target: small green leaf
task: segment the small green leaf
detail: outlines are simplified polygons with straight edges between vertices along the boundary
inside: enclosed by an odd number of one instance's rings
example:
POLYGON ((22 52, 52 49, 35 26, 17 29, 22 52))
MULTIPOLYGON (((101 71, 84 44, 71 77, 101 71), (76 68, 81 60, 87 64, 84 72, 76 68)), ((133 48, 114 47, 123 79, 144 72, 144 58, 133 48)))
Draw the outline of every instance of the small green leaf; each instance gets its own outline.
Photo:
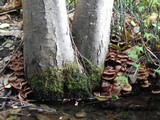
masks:
POLYGON ((146 8, 143 6, 141 6, 138 8, 139 12, 141 12, 146 8))
POLYGON ((5 119, 8 120, 17 120, 17 116, 16 115, 12 115, 7 118, 5 119))
POLYGON ((143 53, 143 47, 137 46, 135 46, 136 53, 139 55, 142 51, 143 53))
POLYGON ((119 98, 119 96, 115 94, 112 96, 112 100, 118 100, 119 98))
POLYGON ((157 37, 153 34, 149 33, 146 33, 145 32, 144 37, 149 38, 155 38, 157 37))
POLYGON ((123 88, 125 84, 122 83, 119 85, 121 87, 119 88, 123 88))
POLYGON ((107 101, 109 99, 105 96, 96 96, 95 98, 99 101, 107 101))
POLYGON ((119 76, 117 80, 119 82, 126 80, 127 80, 129 79, 125 76, 119 76))
POLYGON ((160 69, 156 69, 155 71, 160 77, 160 69))
POLYGON ((148 20, 144 20, 144 25, 145 27, 149 27, 150 24, 148 20))
POLYGON ((112 46, 111 47, 117 50, 121 50, 121 49, 118 45, 112 44, 112 46))
POLYGON ((131 64, 137 69, 141 68, 140 67, 140 64, 135 63, 131 64))
POLYGON ((129 53, 129 55, 128 55, 131 59, 136 60, 138 59, 138 55, 134 52, 133 53, 129 53))
POLYGON ((124 76, 119 76, 117 80, 119 83, 120 81, 120 88, 123 88, 124 86, 124 85, 128 84, 128 77, 124 76))
POLYGON ((158 28, 159 31, 160 29, 160 25, 157 26, 157 23, 154 23, 152 24, 153 26, 158 28))

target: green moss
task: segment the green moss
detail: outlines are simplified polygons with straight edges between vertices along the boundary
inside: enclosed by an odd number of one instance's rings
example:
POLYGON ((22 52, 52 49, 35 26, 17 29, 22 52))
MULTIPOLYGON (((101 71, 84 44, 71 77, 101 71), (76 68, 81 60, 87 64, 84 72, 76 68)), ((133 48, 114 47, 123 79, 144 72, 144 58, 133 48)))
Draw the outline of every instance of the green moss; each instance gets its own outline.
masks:
POLYGON ((100 82, 100 75, 101 77, 102 70, 98 69, 99 68, 89 66, 87 71, 90 71, 86 73, 81 73, 78 68, 77 64, 66 63, 62 69, 52 68, 51 68, 40 74, 38 73, 33 75, 32 80, 30 83, 33 90, 38 99, 56 99, 65 97, 70 98, 83 98, 88 97, 91 93, 92 95, 92 91, 99 86, 100 82))

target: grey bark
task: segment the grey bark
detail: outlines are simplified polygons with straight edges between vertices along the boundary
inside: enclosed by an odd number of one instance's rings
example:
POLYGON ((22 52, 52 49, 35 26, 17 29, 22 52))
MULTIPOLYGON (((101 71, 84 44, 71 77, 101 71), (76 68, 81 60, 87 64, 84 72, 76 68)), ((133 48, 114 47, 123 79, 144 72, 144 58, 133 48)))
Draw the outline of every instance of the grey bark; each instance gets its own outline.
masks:
POLYGON ((104 61, 108 50, 109 39, 110 33, 110 25, 112 12, 113 2, 115 0, 78 0, 77 6, 76 8, 75 15, 73 23, 73 30, 75 37, 75 42, 79 50, 82 55, 90 60, 95 64, 99 66, 103 66, 104 65, 104 61))
POLYGON ((0 6, 3 6, 6 2, 6 0, 0 0, 0 6))
POLYGON ((45 70, 50 67, 62 67, 64 63, 69 62, 74 62, 74 53, 71 42, 69 34, 69 28, 68 24, 67 13, 65 5, 65 0, 22 0, 23 11, 24 25, 24 59, 25 71, 27 74, 31 74, 36 72, 40 72, 45 70))

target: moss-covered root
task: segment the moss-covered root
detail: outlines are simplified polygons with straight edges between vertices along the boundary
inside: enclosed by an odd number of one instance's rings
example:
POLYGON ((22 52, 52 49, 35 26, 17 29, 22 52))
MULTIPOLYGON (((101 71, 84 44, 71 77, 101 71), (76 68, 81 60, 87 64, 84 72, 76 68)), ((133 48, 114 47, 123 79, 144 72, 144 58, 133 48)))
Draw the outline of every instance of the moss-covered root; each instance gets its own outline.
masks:
POLYGON ((91 95, 93 90, 98 87, 99 87, 100 83, 101 72, 103 71, 95 67, 90 67, 90 71, 87 73, 89 74, 81 73, 79 71, 78 65, 74 64, 69 63, 71 64, 66 64, 62 69, 52 68, 51 68, 40 74, 38 73, 32 75, 32 79, 30 82, 31 86, 33 90, 34 96, 36 96, 37 99, 46 99, 53 100, 66 97, 69 98, 77 99, 78 98, 85 98, 91 95))

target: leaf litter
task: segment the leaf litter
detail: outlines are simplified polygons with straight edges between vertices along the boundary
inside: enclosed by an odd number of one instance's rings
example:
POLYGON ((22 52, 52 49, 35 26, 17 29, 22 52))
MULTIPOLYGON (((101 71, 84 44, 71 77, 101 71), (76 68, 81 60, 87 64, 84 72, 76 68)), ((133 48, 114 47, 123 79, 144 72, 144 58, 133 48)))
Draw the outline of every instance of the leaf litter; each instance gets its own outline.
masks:
MULTIPOLYGON (((144 49, 151 53, 150 48, 150 44, 153 38, 157 38, 153 34, 145 33, 145 42, 142 48, 142 43, 140 39, 143 37, 140 30, 140 24, 133 18, 135 17, 128 14, 125 21, 125 30, 123 31, 121 36, 116 34, 112 34, 110 47, 108 55, 106 59, 106 67, 102 76, 102 90, 100 94, 98 94, 97 99, 100 101, 105 101, 112 98, 112 96, 119 95, 119 96, 124 95, 133 94, 132 87, 136 84, 143 89, 151 87, 151 86, 157 88, 150 91, 148 91, 154 94, 159 94, 160 84, 154 81, 150 81, 149 78, 153 79, 157 79, 160 72, 160 68, 156 66, 157 67, 146 65, 146 58, 143 57, 145 53, 149 56, 144 50, 144 49)), ((23 60, 23 56, 21 48, 23 43, 22 39, 23 35, 22 27, 23 23, 22 18, 17 21, 9 14, 0 16, 0 76, 0 96, 3 101, 1 104, 1 109, 6 108, 7 106, 11 107, 6 101, 7 100, 12 103, 12 107, 12 108, 16 108, 20 106, 31 108, 27 106, 32 106, 34 110, 41 110, 41 108, 34 107, 27 102, 27 95, 32 91, 27 85, 24 79, 23 65, 22 60, 23 60), (12 57, 19 56, 18 61, 18 65, 14 67, 15 61, 12 57), (15 96, 10 98, 11 94, 10 90, 14 90, 12 89, 17 90, 17 94, 13 95, 15 96)), ((146 18, 145 26, 149 25, 149 22, 154 23, 157 15, 152 14, 150 17, 146 18)), ((160 50, 159 43, 156 45, 156 49, 160 50)), ((9 118, 15 118, 15 115, 9 118)), ((118 29, 121 30, 121 28, 119 25, 118 29)), ((158 24, 153 24, 154 27, 158 24)), ((153 55, 150 59, 152 60, 153 55)), ((157 28, 159 29, 159 25, 157 28)))

